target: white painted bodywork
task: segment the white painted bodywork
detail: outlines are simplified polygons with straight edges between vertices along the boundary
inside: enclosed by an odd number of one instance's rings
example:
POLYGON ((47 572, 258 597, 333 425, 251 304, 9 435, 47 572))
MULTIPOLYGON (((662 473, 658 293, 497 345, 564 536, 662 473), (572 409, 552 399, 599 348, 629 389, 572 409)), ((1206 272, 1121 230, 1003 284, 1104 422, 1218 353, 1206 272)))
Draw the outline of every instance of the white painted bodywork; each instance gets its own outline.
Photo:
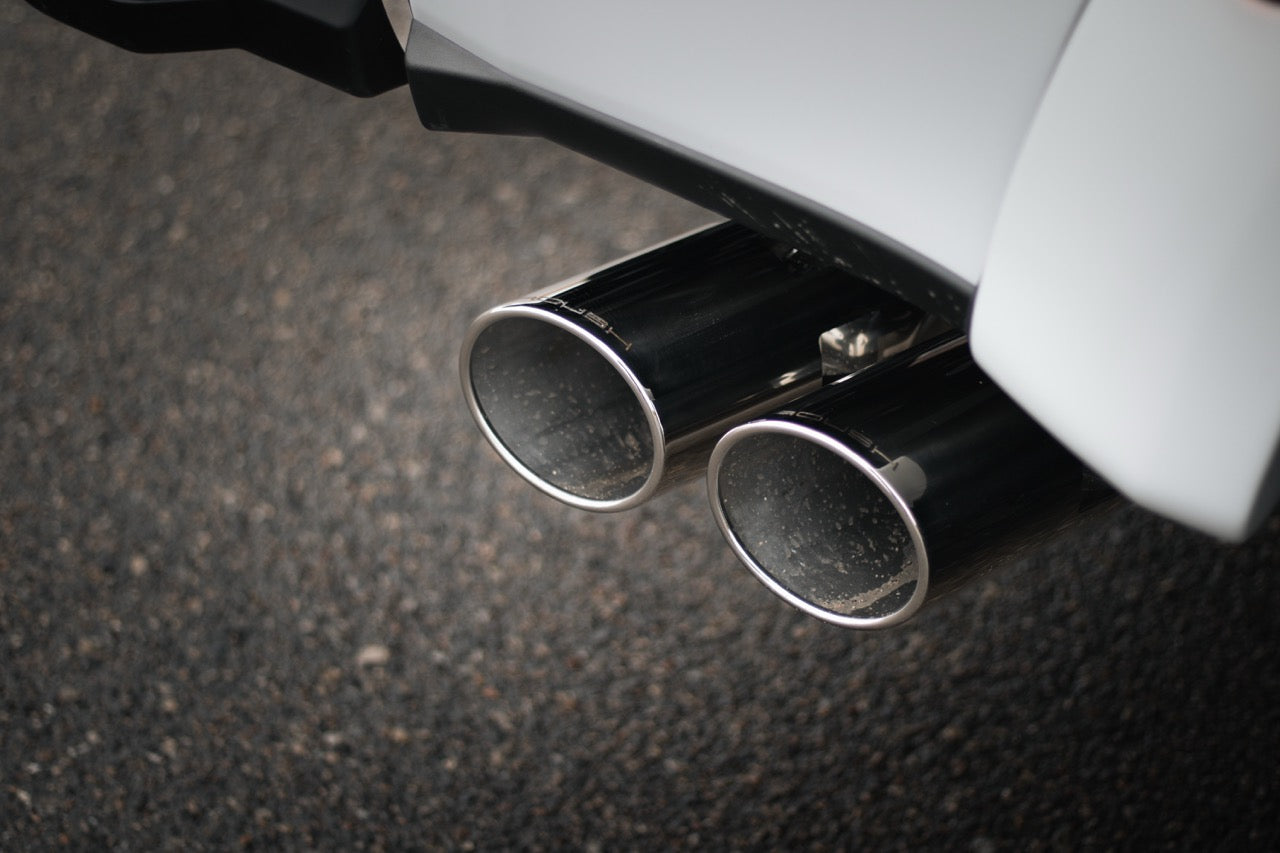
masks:
POLYGON ((798 0, 786 4, 745 0, 621 3, 592 0, 411 0, 415 19, 520 81, 657 136, 856 221, 978 287, 971 331, 974 352, 985 369, 1043 425, 1127 495, 1146 507, 1226 539, 1241 539, 1274 504, 1280 478, 1266 480, 1280 433, 1280 292, 1273 273, 1280 263, 1280 61, 1280 5, 1254 0, 1088 0, 937 0, 798 0))
POLYGON ((415 19, 517 79, 705 155, 864 224, 970 282, 978 280, 1003 189, 1031 117, 1083 0, 789 0, 649 0, 623 3, 594 0, 412 0, 415 19))
POLYGON ((1242 539, 1271 502, 1259 499, 1280 432, 1280 74, 1280 7, 1250 0, 1095 0, 1086 11, 1042 104, 1006 195, 972 318, 972 347, 981 366, 1055 435, 1137 503, 1226 539, 1242 539))

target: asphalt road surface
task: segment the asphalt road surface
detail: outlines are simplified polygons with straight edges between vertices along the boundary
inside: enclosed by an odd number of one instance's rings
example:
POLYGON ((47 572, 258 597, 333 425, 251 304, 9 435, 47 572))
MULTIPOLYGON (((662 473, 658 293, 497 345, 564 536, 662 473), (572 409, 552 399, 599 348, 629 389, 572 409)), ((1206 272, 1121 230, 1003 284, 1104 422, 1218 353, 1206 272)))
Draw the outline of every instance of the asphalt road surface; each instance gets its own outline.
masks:
MULTIPOLYGON (((776 601, 735 562, 716 531, 697 483, 628 513, 602 517, 560 507, 511 475, 470 424, 457 382, 456 353, 469 320, 484 308, 709 220, 703 211, 538 140, 428 134, 416 121, 405 89, 362 102, 241 53, 141 58, 99 43, 6 0, 0 22, 0 849, 112 849, 891 848, 967 850, 1145 847, 1274 849, 1280 800, 1280 525, 1273 521, 1247 545, 1228 548, 1132 509, 937 603, 903 628, 866 635, 823 626, 776 601)), ((1207 441, 1189 453, 1230 452, 1207 441)))

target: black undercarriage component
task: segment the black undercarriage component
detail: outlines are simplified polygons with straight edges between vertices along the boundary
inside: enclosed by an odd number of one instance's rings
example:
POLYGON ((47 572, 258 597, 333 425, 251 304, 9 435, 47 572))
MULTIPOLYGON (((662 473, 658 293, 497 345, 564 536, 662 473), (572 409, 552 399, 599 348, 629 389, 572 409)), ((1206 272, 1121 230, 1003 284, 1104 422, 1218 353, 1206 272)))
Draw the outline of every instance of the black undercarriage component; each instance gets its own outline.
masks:
POLYGON ((404 54, 379 0, 28 0, 35 8, 82 31, 134 52, 155 53, 240 48, 347 92, 370 97, 405 83, 404 54))

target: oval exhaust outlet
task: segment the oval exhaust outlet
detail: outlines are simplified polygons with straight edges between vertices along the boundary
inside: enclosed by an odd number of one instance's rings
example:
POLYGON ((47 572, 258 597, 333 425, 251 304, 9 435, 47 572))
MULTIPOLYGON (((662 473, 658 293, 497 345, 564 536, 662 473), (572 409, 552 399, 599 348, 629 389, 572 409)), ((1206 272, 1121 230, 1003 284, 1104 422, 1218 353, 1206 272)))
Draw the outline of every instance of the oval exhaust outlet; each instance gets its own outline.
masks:
POLYGON ((782 420, 765 420, 745 425, 725 438, 722 458, 714 460, 713 501, 722 527, 741 558, 772 591, 800 609, 831 622, 852 627, 871 627, 893 623, 894 615, 914 613, 927 590, 929 573, 928 554, 909 502, 869 461, 838 439, 808 425, 782 420))
POLYGON ((545 493, 583 509, 610 511, 633 507, 669 486, 701 475, 714 442, 728 429, 822 386, 821 334, 855 317, 875 318, 867 326, 885 335, 921 325, 923 313, 859 279, 812 263, 741 226, 725 222, 656 247, 552 289, 487 311, 474 322, 461 353, 461 371, 467 404, 486 438, 518 473, 545 493))
POLYGON ((833 624, 857 628, 891 627, 913 616, 925 602, 1037 545, 1112 500, 1115 494, 1005 396, 974 364, 963 339, 952 336, 878 365, 795 402, 791 408, 743 425, 724 435, 709 461, 708 482, 714 516, 736 554, 769 589, 799 609, 833 624))
POLYGON ((605 346, 570 320, 534 305, 514 305, 500 310, 476 335, 470 349, 469 392, 480 425, 507 461, 526 478, 561 500, 590 509, 622 508, 646 494, 659 473, 664 432, 655 406, 641 380, 610 347, 605 346))

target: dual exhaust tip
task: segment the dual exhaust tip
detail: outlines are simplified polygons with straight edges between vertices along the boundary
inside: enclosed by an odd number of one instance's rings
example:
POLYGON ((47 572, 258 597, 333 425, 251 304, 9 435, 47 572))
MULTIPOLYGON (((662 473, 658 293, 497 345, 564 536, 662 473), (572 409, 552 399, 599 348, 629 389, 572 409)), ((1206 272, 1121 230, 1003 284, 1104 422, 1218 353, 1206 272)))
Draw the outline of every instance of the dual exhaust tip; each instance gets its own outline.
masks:
POLYGON ((657 490, 664 466, 664 431, 656 408, 634 371, 609 347, 557 312, 525 303, 495 309, 475 333, 468 346, 467 398, 485 437, 517 472, 546 493, 579 508, 601 511, 624 509, 641 503, 657 490))
POLYGON ((803 423, 767 418, 735 428, 718 446, 710 464, 708 481, 713 512, 733 551, 767 588, 794 606, 823 620, 847 627, 885 627, 910 616, 922 605, 928 588, 929 560, 922 533, 906 496, 895 483, 842 440, 803 423))
POLYGON ((921 316, 897 300, 844 274, 813 265, 742 227, 727 223, 701 230, 630 257, 565 284, 488 311, 475 321, 463 347, 461 369, 466 400, 484 435, 510 465, 537 488, 573 506, 602 512, 632 508, 672 485, 702 473, 714 442, 730 428, 822 385, 823 365, 815 342, 839 317, 921 316))
POLYGON ((847 627, 885 627, 908 619, 926 601, 1040 540, 1105 500, 1085 468, 1029 419, 978 370, 959 334, 936 335, 938 323, 863 280, 817 265, 743 228, 727 222, 695 232, 553 288, 491 310, 475 321, 463 347, 461 365, 466 401, 482 432, 507 463, 538 489, 573 506, 598 511, 625 510, 705 471, 714 515, 736 555, 774 594, 820 619, 847 627))

